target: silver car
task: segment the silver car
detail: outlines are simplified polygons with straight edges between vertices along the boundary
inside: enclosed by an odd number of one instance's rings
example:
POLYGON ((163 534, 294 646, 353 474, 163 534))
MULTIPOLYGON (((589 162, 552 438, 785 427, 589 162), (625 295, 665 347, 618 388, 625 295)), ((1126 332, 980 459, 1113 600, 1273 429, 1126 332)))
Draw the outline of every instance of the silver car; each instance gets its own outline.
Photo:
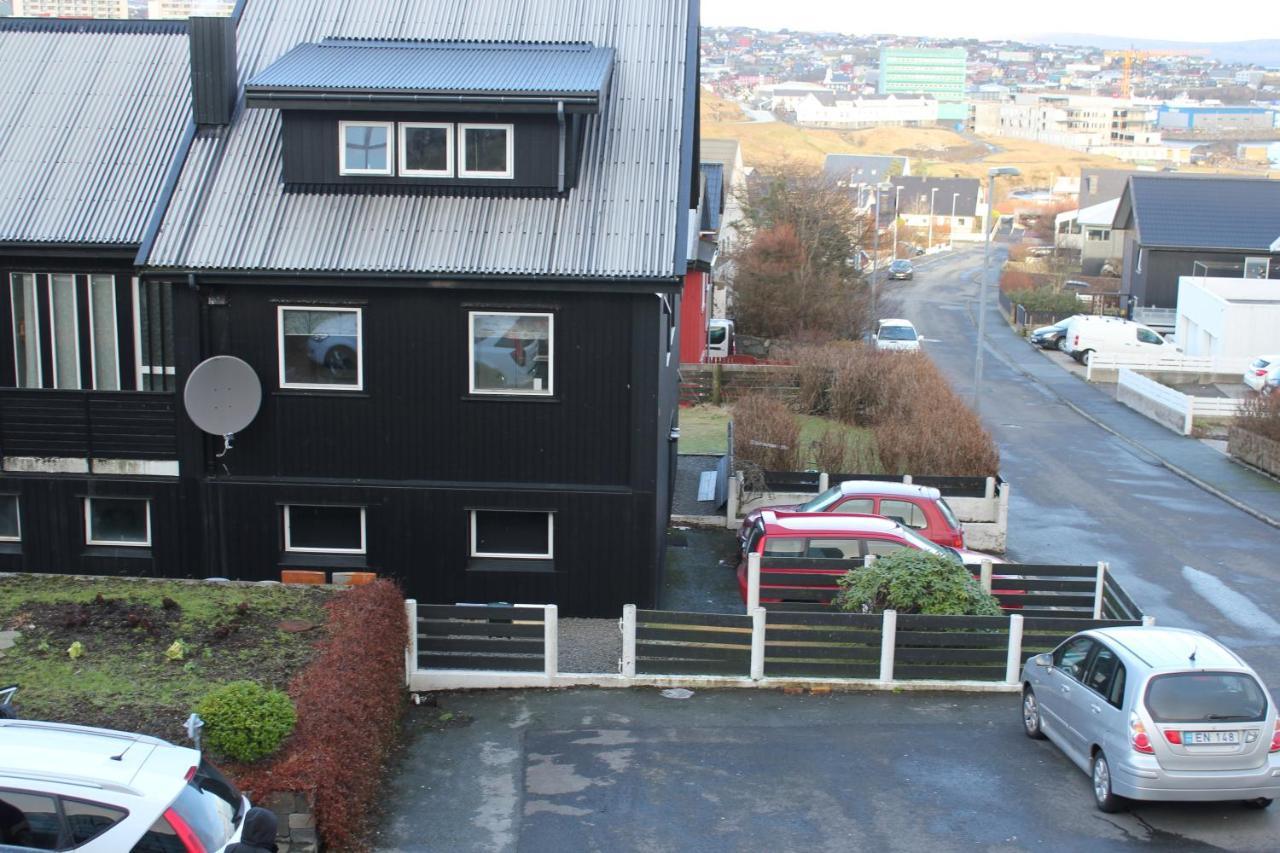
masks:
POLYGON ((1048 738, 1091 777, 1096 805, 1104 812, 1118 811, 1124 799, 1194 801, 1240 800, 1255 808, 1266 808, 1280 793, 1280 728, 1275 707, 1264 685, 1238 656, 1212 638, 1195 631, 1150 627, 1092 629, 1073 636, 1051 653, 1033 656, 1023 668, 1022 718, 1028 737, 1048 738))

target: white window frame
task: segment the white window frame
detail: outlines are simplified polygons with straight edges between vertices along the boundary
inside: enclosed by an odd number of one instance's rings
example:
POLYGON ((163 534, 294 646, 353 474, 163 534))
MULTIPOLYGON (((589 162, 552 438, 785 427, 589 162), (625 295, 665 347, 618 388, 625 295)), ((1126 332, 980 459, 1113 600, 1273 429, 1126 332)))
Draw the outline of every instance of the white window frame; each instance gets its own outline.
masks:
POLYGON ((89 320, 89 338, 91 362, 91 376, 93 389, 98 391, 97 382, 96 333, 97 318, 95 314, 94 283, 95 278, 104 278, 110 282, 111 301, 113 317, 113 336, 112 345, 116 354, 115 361, 115 390, 123 390, 120 371, 119 344, 119 316, 115 309, 116 297, 116 280, 114 275, 104 274, 89 274, 87 278, 89 298, 88 302, 89 320))
POLYGON ((279 387, 285 389, 353 391, 363 391, 363 369, 364 365, 363 344, 363 309, 358 306, 319 306, 299 304, 277 306, 278 348, 279 387), (356 313, 356 341, 357 375, 355 384, 331 384, 291 383, 286 381, 285 348, 285 338, 283 317, 286 311, 328 312, 356 313))
POLYGON ((298 504, 285 504, 283 516, 285 551, 296 553, 345 554, 358 554, 362 555, 367 553, 367 527, 366 523, 367 507, 351 505, 298 504), (359 511, 360 525, 360 545, 357 549, 335 548, 318 548, 293 545, 291 530, 291 510, 294 506, 301 507, 315 507, 331 509, 355 509, 359 511))
POLYGON ((11 536, 0 534, 0 542, 22 542, 21 499, 19 495, 11 494, 0 495, 0 500, 7 499, 12 499, 15 504, 15 517, 17 521, 17 536, 11 536))
POLYGON ((38 283, 35 273, 12 272, 10 276, 10 286, 9 297, 14 349, 15 388, 43 388, 42 340, 38 301, 38 283), (25 277, 30 275, 31 281, 30 295, 35 305, 35 321, 32 325, 35 337, 36 384, 32 386, 24 386, 18 373, 19 351, 18 316, 13 299, 13 286, 16 279, 24 290, 24 300, 27 295, 25 277))
POLYGON ((363 176, 390 176, 394 175, 396 159, 395 143, 396 133, 394 122, 377 121, 348 121, 340 120, 338 124, 339 130, 339 171, 340 175, 363 176), (387 165, 385 169, 366 169, 348 168, 346 161, 346 139, 345 132, 348 126, 369 127, 381 127, 387 130, 387 165))
POLYGON ((79 302, 77 275, 68 273, 49 273, 47 287, 49 316, 53 388, 59 390, 81 390, 83 386, 80 355, 79 302), (58 375, 58 342, 54 292, 54 280, 59 277, 70 278, 73 306, 73 339, 75 347, 75 369, 76 377, 74 386, 70 388, 60 385, 58 375))
POLYGON ((1247 278, 1253 278, 1248 275, 1250 266, 1261 267, 1263 272, 1261 276, 1255 277, 1258 279, 1265 279, 1269 278, 1270 272, 1270 257, 1246 257, 1242 269, 1242 277, 1247 278))
POLYGON ((454 123, 426 122, 398 122, 397 127, 397 161, 399 175, 407 177, 434 178, 453 178, 455 162, 454 123), (408 169, 406 162, 407 147, 405 143, 406 131, 410 129, 442 129, 446 131, 446 168, 442 170, 408 169))
POLYGON ((487 179, 512 179, 514 175, 514 124, 482 123, 459 123, 458 128, 458 143, 459 152, 457 166, 458 176, 462 178, 487 179), (506 134, 506 156, 507 168, 504 172, 472 170, 467 168, 466 157, 466 133, 470 130, 494 130, 496 129, 504 130, 506 134))
POLYGON ((469 556, 475 558, 490 558, 544 560, 554 559, 554 512, 538 510, 486 509, 481 510, 473 509, 470 513, 470 519, 469 556), (478 550, 477 534, 477 516, 478 512, 493 513, 500 512, 541 513, 547 515, 547 552, 539 554, 525 553, 482 552, 478 550))
POLYGON ((133 334, 135 361, 135 390, 144 391, 144 376, 169 375, 176 375, 176 370, 174 366, 155 365, 143 364, 140 309, 141 305, 141 283, 139 277, 132 277, 132 284, 133 334))
POLYGON ((554 361, 555 315, 551 312, 521 311, 474 311, 468 311, 468 385, 470 394, 480 395, 554 397, 554 361), (546 317, 548 321, 547 354, 547 380, 544 389, 478 389, 475 380, 475 344, 474 319, 478 316, 546 317))
POLYGON ((83 500, 85 540, 86 544, 99 546, 149 548, 152 543, 151 508, 151 499, 145 498, 98 496, 98 499, 107 500, 129 500, 145 504, 146 532, 146 541, 136 542, 113 540, 97 540, 93 539, 91 504, 95 498, 86 496, 83 500))

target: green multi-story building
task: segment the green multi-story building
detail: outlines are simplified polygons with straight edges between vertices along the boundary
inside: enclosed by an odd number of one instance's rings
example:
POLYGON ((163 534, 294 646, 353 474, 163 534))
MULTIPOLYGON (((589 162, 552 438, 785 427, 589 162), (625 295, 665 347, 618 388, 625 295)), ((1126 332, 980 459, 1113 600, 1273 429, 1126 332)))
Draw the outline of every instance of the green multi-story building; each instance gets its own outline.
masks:
POLYGON ((965 102, 967 67, 967 51, 962 48, 882 48, 880 54, 879 93, 883 95, 930 95, 939 102, 939 119, 963 121, 967 118, 965 102))

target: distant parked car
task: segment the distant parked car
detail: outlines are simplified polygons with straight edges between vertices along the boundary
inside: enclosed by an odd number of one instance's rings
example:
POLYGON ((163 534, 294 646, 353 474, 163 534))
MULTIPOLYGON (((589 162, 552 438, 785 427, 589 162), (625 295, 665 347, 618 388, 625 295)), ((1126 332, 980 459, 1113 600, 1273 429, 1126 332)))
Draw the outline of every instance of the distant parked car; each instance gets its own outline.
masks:
POLYGON ((1280 792, 1280 727, 1274 703, 1255 672, 1241 658, 1209 636, 1196 631, 1151 627, 1125 627, 1090 630, 1075 635, 1052 652, 1031 657, 1022 670, 1022 720, 1027 736, 1049 739, 1091 777, 1096 807, 1107 813, 1123 808, 1123 799, 1193 801, 1240 800, 1251 807, 1266 808, 1280 792))
POLYGON ((921 345, 919 335, 911 322, 903 319, 884 319, 879 322, 879 326, 875 338, 876 349, 884 351, 918 351, 921 345))
POLYGON ((1248 387, 1265 395, 1273 393, 1280 385, 1280 355, 1263 355, 1256 358, 1244 372, 1243 381, 1248 387))
POLYGON ((911 261, 906 259, 899 259, 892 261, 888 269, 888 279, 893 280, 912 280, 914 271, 911 261))
POLYGON ((1031 343, 1043 349, 1057 349, 1070 321, 1074 317, 1068 317, 1053 324, 1037 328, 1030 333, 1029 338, 1031 343))
POLYGON ((1124 354, 1141 353, 1164 354, 1173 350, 1158 333, 1143 324, 1119 318, 1093 315, 1078 315, 1071 318, 1063 338, 1065 342, 1064 350, 1079 362, 1087 366, 1094 352, 1106 354, 1124 354))
POLYGON ((802 504, 776 505, 755 509, 744 518, 739 531, 740 546, 744 547, 756 522, 764 511, 808 513, 867 514, 887 517, 908 527, 934 543, 959 549, 964 547, 963 529, 952 510, 936 488, 890 481, 849 480, 841 482, 802 504))

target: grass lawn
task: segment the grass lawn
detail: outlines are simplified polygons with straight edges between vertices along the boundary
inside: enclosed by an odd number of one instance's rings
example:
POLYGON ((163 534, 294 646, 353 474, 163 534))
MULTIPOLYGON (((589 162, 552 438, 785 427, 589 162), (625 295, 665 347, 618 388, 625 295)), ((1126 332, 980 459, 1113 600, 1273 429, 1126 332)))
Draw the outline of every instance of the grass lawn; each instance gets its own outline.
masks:
POLYGON ((323 636, 326 614, 322 606, 332 591, 318 588, 71 577, 56 575, 15 575, 0 577, 0 629, 22 632, 15 646, 0 652, 0 685, 20 684, 15 703, 21 716, 138 731, 185 743, 184 721, 201 697, 213 687, 229 681, 249 679, 280 689, 313 657, 315 642, 323 636), (165 653, 180 639, 184 645, 180 659, 165 653), (83 653, 74 659, 67 652, 74 642, 82 643, 83 653))
MULTIPOLYGON (((730 419, 730 408, 725 406, 700 405, 680 409, 680 431, 679 452, 683 454, 724 454, 727 450, 727 425, 730 419)), ((818 416, 802 415, 800 439, 803 446, 808 447, 829 429, 834 428, 845 434, 848 442, 859 450, 857 458, 865 460, 874 458, 874 440, 870 431, 818 416)), ((877 470, 862 470, 855 473, 880 473, 878 465, 864 465, 856 467, 873 468, 877 470)), ((807 459, 805 465, 812 466, 812 459, 807 459)))

